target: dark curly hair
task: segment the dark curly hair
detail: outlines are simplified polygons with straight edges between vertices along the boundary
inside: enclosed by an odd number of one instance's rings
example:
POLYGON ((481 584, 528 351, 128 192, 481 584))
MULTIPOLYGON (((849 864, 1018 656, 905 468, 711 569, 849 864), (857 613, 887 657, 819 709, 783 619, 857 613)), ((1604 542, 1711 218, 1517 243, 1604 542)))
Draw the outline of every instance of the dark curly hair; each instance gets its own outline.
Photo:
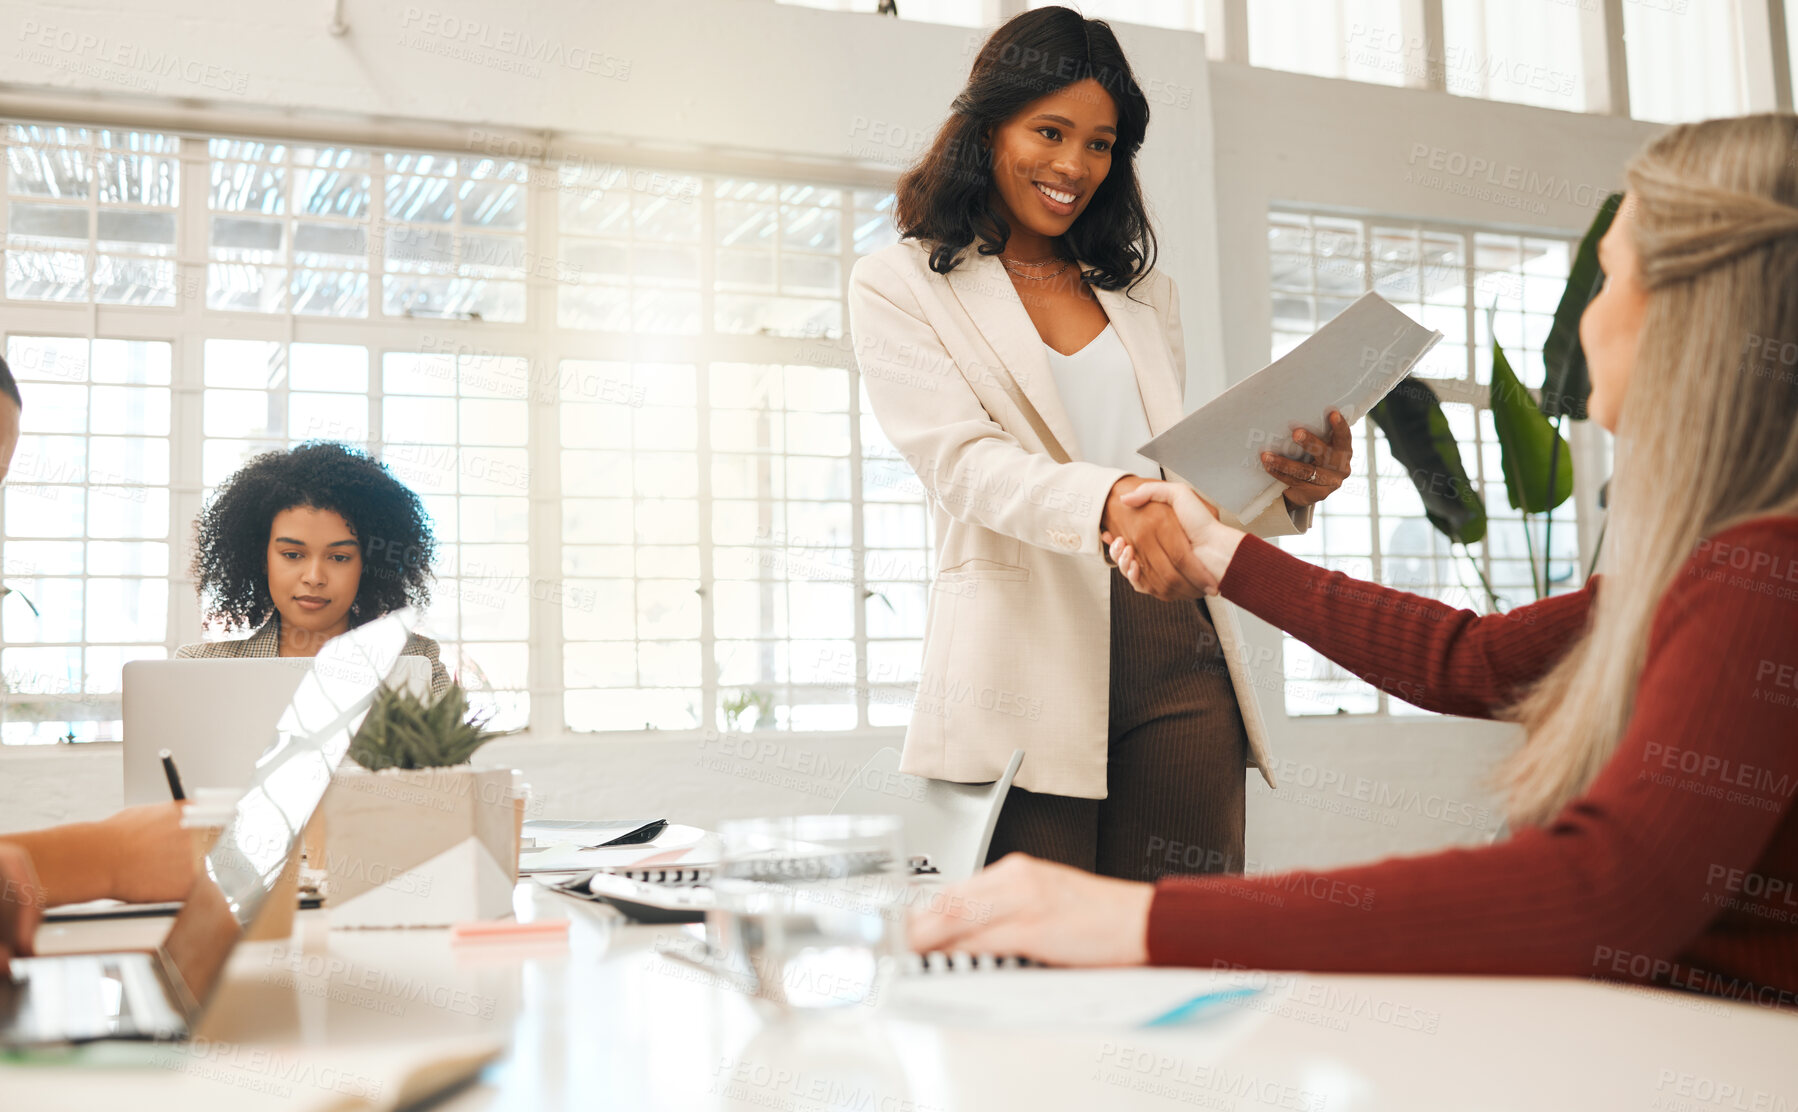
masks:
POLYGON ((425 606, 429 601, 435 538, 419 496, 393 476, 383 463, 348 445, 332 441, 308 441, 285 451, 268 451, 250 459, 220 486, 196 521, 197 539, 191 571, 203 600, 209 600, 205 616, 236 626, 258 627, 276 610, 267 585, 267 553, 273 517, 288 509, 302 507, 336 512, 346 520, 357 540, 364 565, 350 621, 355 626, 407 605, 425 606))
POLYGON ((1135 157, 1145 137, 1150 113, 1148 102, 1108 24, 1057 5, 1026 11, 1003 24, 986 40, 931 147, 898 179, 894 219, 903 239, 916 238, 931 244, 930 269, 944 275, 961 262, 960 253, 978 234, 990 242, 980 252, 999 254, 1012 230, 991 204, 993 154, 987 134, 1033 101, 1087 78, 1095 79, 1113 98, 1118 117, 1111 169, 1086 208, 1059 239, 1060 252, 1084 265, 1083 275, 1094 287, 1131 290, 1153 266, 1158 250, 1135 168, 1135 157))

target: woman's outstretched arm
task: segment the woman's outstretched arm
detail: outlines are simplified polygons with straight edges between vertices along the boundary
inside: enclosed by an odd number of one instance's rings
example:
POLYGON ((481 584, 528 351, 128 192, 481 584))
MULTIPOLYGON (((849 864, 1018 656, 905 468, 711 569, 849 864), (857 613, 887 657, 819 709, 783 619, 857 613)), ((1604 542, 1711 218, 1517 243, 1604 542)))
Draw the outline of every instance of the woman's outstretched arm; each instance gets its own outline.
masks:
POLYGON ((1789 663, 1798 659, 1798 523, 1788 518, 1745 523, 1693 558, 1659 604, 1629 726, 1595 781, 1550 823, 1493 845, 1388 860, 1360 867, 1251 876, 1179 876, 1151 885, 1099 878, 1017 855, 946 892, 929 910, 913 913, 913 947, 1013 953, 1064 964, 1166 964, 1330 971, 1569 975, 1659 981, 1767 1002, 1794 1002, 1798 968, 1780 899, 1798 868, 1792 825, 1798 773, 1798 694, 1789 663), (1768 557, 1734 571, 1727 557, 1742 550, 1768 557))
MULTIPOLYGON (((1798 582, 1779 578, 1778 568, 1798 568, 1798 523, 1788 518, 1749 522, 1718 536, 1729 543, 1693 557, 1659 603, 1629 725, 1599 777, 1546 827, 1522 829, 1505 842, 1343 869, 1250 877, 1174 879, 1157 886, 1145 939, 1150 961, 1166 964, 1234 963, 1265 968, 1533 973, 1602 976, 1680 975, 1668 965, 1679 955, 1705 973, 1766 972, 1769 953, 1785 954, 1775 984, 1798 985, 1798 965, 1789 944, 1755 936, 1754 913, 1740 913, 1727 936, 1703 937, 1713 921, 1744 902, 1743 876, 1789 877, 1793 800, 1798 778, 1798 690, 1780 682, 1779 663, 1798 660, 1798 582), (1741 547, 1775 559, 1738 573, 1712 556, 1741 547), (1786 847, 1784 861, 1766 857, 1775 844, 1786 847)), ((1790 931, 1788 926, 1763 918, 1762 929, 1790 931)))
POLYGON ((1239 547, 1219 588, 1223 597, 1296 637, 1373 686, 1425 710, 1484 719, 1513 700, 1523 687, 1546 672, 1584 628, 1600 577, 1579 591, 1522 606, 1501 614, 1481 615, 1412 593, 1349 577, 1303 561, 1251 535, 1239 547))
MULTIPOLYGON (((1171 505, 1194 547, 1194 560, 1185 566, 1203 577, 1198 588, 1222 596, 1308 644, 1370 684, 1425 710, 1484 719, 1513 699, 1522 687, 1547 671, 1584 627, 1599 578, 1584 589, 1495 615, 1480 615, 1424 597, 1322 569, 1216 520, 1188 486, 1154 482, 1125 495, 1125 503, 1162 501, 1171 505)), ((1137 562, 1127 545, 1115 546, 1114 557, 1127 576, 1135 576, 1137 562)))

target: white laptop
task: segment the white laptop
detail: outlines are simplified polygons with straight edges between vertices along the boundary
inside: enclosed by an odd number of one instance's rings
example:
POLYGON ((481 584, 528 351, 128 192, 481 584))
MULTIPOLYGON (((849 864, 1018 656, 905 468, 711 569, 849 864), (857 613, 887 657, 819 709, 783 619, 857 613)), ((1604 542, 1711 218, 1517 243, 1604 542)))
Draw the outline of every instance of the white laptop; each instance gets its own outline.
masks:
POLYGON ((307 661, 277 725, 277 741, 254 764, 249 783, 162 943, 155 950, 13 958, 9 976, 0 975, 0 1047, 57 1045, 101 1039, 178 1039, 190 1036, 218 986, 228 958, 269 895, 368 710, 381 680, 393 671, 416 615, 409 608, 379 618, 327 643, 316 658, 307 661))
MULTIPOLYGON (((184 659, 131 661, 123 667, 123 802, 128 805, 165 801, 170 798, 168 781, 159 758, 160 749, 169 749, 185 789, 248 787, 258 756, 274 742, 277 723, 312 664, 312 658, 254 658, 250 659, 184 659)), ((390 682, 426 697, 430 692, 430 661, 426 657, 401 655, 390 682)))

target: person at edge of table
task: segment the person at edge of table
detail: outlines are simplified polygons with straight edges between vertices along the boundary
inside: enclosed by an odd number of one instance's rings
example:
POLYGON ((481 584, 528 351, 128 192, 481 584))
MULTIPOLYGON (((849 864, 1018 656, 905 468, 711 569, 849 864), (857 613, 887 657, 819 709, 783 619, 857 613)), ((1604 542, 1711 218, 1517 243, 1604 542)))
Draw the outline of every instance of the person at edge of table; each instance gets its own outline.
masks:
MULTIPOLYGON (((105 898, 134 902, 154 902, 184 898, 192 879, 188 834, 180 825, 180 806, 173 801, 125 808, 100 821, 69 823, 43 829, 0 834, 0 974, 12 955, 30 955, 35 929, 45 907, 105 898)), ((8 364, 0 357, 0 481, 4 480, 19 442, 24 399, 8 364)))

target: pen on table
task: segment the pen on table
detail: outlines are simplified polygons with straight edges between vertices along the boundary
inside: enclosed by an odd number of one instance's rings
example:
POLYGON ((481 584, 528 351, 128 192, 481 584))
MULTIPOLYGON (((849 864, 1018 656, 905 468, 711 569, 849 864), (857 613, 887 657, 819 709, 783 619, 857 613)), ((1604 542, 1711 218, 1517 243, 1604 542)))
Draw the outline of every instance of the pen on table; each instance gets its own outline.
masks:
POLYGON ((179 775, 173 760, 171 750, 164 748, 159 751, 159 755, 168 783, 172 798, 176 801, 182 801, 186 799, 179 775))

